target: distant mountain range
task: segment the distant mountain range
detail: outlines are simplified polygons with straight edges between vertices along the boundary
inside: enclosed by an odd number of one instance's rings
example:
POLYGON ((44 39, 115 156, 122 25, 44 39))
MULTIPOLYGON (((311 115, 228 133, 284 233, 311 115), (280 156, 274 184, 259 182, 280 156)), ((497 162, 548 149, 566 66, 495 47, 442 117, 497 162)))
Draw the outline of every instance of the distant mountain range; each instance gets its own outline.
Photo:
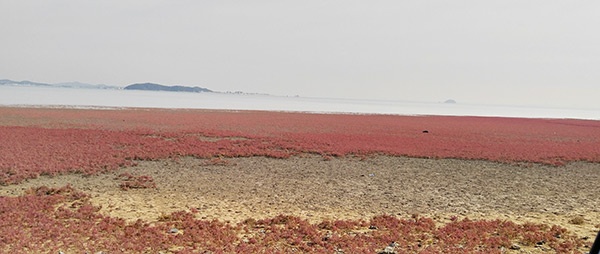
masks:
POLYGON ((27 81, 16 81, 5 79, 0 79, 0 85, 24 86, 34 86, 49 87, 72 88, 100 89, 121 89, 121 87, 105 85, 103 84, 94 85, 96 84, 88 84, 79 82, 75 82, 53 83, 55 84, 37 82, 27 81))
POLYGON ((213 92, 212 90, 205 88, 194 86, 195 87, 176 85, 178 86, 168 86, 152 83, 141 83, 129 85, 125 87, 113 86, 101 84, 89 84, 78 82, 72 82, 56 83, 54 84, 37 82, 27 81, 16 81, 5 79, 0 79, 0 85, 23 86, 49 87, 70 88, 100 89, 114 89, 137 90, 162 91, 187 92, 213 92))
POLYGON ((209 89, 195 86, 193 87, 176 85, 178 86, 166 86, 158 84, 152 83, 137 83, 139 84, 134 84, 126 86, 124 89, 127 90, 141 90, 162 91, 185 92, 214 92, 210 90, 209 89))

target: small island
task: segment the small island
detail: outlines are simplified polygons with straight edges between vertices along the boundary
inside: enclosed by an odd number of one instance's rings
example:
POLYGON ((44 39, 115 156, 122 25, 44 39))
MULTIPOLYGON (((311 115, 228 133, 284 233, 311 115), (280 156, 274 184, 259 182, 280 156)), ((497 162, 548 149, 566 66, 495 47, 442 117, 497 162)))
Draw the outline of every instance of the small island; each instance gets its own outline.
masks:
POLYGON ((204 92, 213 92, 212 90, 205 88, 194 86, 196 87, 182 86, 177 85, 175 86, 168 86, 152 83, 139 83, 135 84, 129 85, 123 88, 126 90, 139 90, 158 91, 162 91, 185 92, 197 92, 195 93, 204 92))
POLYGON ((449 99, 443 102, 446 104, 456 104, 457 102, 456 101, 452 99, 449 99))

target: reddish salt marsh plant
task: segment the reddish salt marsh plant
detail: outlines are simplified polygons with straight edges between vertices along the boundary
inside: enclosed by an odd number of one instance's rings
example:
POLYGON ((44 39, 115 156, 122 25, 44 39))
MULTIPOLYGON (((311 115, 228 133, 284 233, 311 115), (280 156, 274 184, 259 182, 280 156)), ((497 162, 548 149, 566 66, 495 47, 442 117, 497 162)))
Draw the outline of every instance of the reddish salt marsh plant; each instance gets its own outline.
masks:
POLYGON ((188 253, 205 251, 227 253, 276 253, 286 252, 327 253, 342 251, 349 253, 373 253, 381 250, 394 241, 397 253, 456 253, 475 252, 500 253, 516 244, 524 248, 542 247, 549 251, 560 253, 569 253, 585 248, 585 243, 562 228, 541 224, 518 224, 500 220, 486 221, 458 220, 438 227, 430 218, 415 216, 409 220, 387 215, 379 216, 367 221, 361 220, 325 221, 314 224, 298 217, 281 215, 268 219, 258 220, 250 219, 236 224, 214 220, 209 221, 197 219, 195 211, 187 212, 183 211, 161 216, 160 220, 151 223, 140 220, 132 222, 101 215, 102 208, 91 204, 88 196, 68 186, 61 188, 42 187, 31 189, 22 197, 0 197, 0 252, 6 253, 33 252, 45 252, 54 253, 61 251, 78 253, 87 252, 153 252, 188 253))
POLYGON ((384 215, 365 220, 324 221, 319 223, 312 223, 298 217, 281 215, 268 219, 258 220, 250 219, 236 224, 213 220, 209 221, 197 219, 196 211, 182 211, 162 216, 160 220, 151 223, 140 220, 129 222, 122 219, 109 217, 101 214, 102 207, 92 205, 86 195, 68 186, 61 188, 40 187, 28 190, 25 195, 17 197, 0 197, 0 253, 40 252, 51 253, 62 251, 69 253, 97 252, 120 253, 156 253, 160 252, 183 253, 211 252, 216 253, 273 253, 277 252, 326 253, 341 251, 348 253, 373 253, 381 250, 393 242, 397 253, 471 253, 476 252, 501 253, 515 244, 525 248, 543 248, 555 253, 571 253, 585 248, 584 242, 560 227, 540 224, 518 224, 499 220, 487 221, 457 220, 445 225, 438 226, 429 218, 417 216, 407 219, 401 219, 394 216, 384 215))
POLYGON ((140 176, 135 176, 129 173, 122 173, 116 178, 121 181, 119 185, 119 186, 122 190, 137 189, 156 188, 156 185, 152 177, 144 175, 140 176))
POLYGON ((136 160, 154 160, 182 156, 193 156, 203 158, 214 158, 258 156, 285 158, 301 153, 321 154, 326 158, 351 155, 364 156, 379 154, 433 158, 452 158, 489 160, 503 162, 527 162, 560 165, 573 161, 600 162, 600 121, 557 119, 529 119, 484 117, 409 116, 375 115, 313 114, 249 111, 164 110, 100 110, 0 108, 0 184, 15 183, 44 174, 51 175, 72 172, 91 174, 113 170, 122 166, 134 164, 136 160))

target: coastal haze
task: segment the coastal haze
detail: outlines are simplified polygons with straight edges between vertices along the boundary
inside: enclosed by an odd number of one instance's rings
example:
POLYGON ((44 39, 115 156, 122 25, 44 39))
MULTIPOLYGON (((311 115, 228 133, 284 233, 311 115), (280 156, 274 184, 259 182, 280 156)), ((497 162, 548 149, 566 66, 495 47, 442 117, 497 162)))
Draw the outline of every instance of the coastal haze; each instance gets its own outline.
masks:
MULTIPOLYGON (((598 110, 600 105, 596 97, 600 92, 599 79, 600 34, 594 32, 600 21, 600 3, 596 1, 510 1, 492 2, 470 1, 309 1, 280 2, 272 1, 135 1, 106 1, 96 2, 60 0, 56 1, 2 1, 0 11, 0 32, 3 36, 0 49, 0 78, 55 83, 75 81, 121 87, 136 83, 151 82, 170 86, 179 85, 204 87, 214 91, 255 93, 281 96, 436 103, 454 98, 461 105, 495 105, 538 108, 598 110)), ((70 92, 64 92, 62 104, 68 104, 70 92)))

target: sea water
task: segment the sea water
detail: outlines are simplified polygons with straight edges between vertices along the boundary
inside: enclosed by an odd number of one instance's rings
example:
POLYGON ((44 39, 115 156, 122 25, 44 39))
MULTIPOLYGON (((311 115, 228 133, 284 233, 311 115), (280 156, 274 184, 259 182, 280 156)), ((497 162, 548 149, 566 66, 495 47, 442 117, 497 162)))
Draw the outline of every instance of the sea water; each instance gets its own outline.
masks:
POLYGON ((567 118, 600 120, 600 109, 578 109, 514 106, 465 104, 461 103, 451 104, 439 102, 418 102, 383 100, 370 100, 294 97, 248 94, 210 93, 197 93, 111 89, 56 88, 52 87, 36 87, 0 85, 0 106, 69 107, 98 108, 112 109, 117 108, 178 108, 201 109, 254 110, 330 113, 386 114, 407 115, 443 115, 466 116, 492 116, 538 118, 567 118))

